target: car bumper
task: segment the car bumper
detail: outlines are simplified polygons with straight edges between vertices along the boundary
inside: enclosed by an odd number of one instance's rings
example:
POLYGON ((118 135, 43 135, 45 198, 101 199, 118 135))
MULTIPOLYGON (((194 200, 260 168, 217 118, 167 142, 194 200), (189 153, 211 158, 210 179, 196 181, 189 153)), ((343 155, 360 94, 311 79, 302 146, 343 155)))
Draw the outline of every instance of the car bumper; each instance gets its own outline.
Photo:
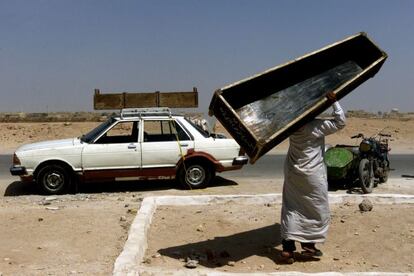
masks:
POLYGON ((27 172, 25 167, 21 166, 12 166, 10 169, 10 171, 11 175, 16 176, 20 176, 27 175, 27 172))
POLYGON ((239 157, 234 158, 232 164, 234 166, 240 166, 244 165, 248 163, 248 158, 245 156, 237 156, 239 157))

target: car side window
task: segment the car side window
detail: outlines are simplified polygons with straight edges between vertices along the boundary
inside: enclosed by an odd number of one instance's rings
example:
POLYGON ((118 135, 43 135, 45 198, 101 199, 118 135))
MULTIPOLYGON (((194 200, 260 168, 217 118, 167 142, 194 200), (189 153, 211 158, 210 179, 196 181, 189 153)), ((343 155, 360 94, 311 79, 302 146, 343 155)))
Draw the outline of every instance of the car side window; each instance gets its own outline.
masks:
POLYGON ((178 124, 173 121, 169 120, 146 120, 144 123, 144 142, 161 142, 176 141, 178 137, 180 141, 190 140, 189 136, 185 132, 178 124))
POLYGON ((130 122, 120 122, 118 123, 110 129, 95 142, 95 144, 104 144, 125 143, 136 143, 138 140, 138 122, 134 121, 136 122, 128 121, 130 122))
POLYGON ((182 141, 191 140, 191 139, 188 135, 178 123, 173 123, 173 124, 175 127, 176 132, 180 141, 182 141))

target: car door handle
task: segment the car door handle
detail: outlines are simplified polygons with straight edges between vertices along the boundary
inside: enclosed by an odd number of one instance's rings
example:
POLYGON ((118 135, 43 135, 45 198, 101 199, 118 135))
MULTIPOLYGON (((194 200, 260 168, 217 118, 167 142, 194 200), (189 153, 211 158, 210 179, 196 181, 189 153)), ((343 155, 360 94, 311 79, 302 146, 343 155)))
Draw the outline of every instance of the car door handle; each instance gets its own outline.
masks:
POLYGON ((187 147, 189 145, 185 143, 184 143, 179 145, 182 147, 187 147))
POLYGON ((129 144, 128 147, 128 149, 135 149, 138 147, 134 144, 129 144))

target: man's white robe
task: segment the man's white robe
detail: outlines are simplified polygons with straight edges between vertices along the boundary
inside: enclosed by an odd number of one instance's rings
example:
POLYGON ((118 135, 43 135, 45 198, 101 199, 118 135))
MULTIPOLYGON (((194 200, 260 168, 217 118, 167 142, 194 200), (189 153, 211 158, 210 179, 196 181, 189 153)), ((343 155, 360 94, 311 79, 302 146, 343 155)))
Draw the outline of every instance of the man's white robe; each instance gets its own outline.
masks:
POLYGON ((337 101, 333 105, 334 112, 333 113, 334 118, 329 120, 316 119, 301 128, 290 136, 289 140, 290 144, 284 166, 284 176, 283 199, 281 217, 281 233, 282 239, 295 240, 301 242, 308 242, 317 243, 324 242, 326 238, 330 219, 330 214, 328 198, 328 188, 326 167, 323 158, 325 143, 324 136, 334 133, 345 126, 345 114, 337 101))

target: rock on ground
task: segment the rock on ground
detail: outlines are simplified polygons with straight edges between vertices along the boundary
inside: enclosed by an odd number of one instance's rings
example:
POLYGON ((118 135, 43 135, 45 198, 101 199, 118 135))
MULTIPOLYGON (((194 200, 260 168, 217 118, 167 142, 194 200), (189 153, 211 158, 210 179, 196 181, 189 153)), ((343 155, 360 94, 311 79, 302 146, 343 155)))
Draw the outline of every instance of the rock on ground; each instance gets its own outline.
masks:
POLYGON ((359 204, 359 208, 361 212, 365 212, 370 211, 373 209, 373 205, 371 201, 367 199, 365 199, 359 204))

